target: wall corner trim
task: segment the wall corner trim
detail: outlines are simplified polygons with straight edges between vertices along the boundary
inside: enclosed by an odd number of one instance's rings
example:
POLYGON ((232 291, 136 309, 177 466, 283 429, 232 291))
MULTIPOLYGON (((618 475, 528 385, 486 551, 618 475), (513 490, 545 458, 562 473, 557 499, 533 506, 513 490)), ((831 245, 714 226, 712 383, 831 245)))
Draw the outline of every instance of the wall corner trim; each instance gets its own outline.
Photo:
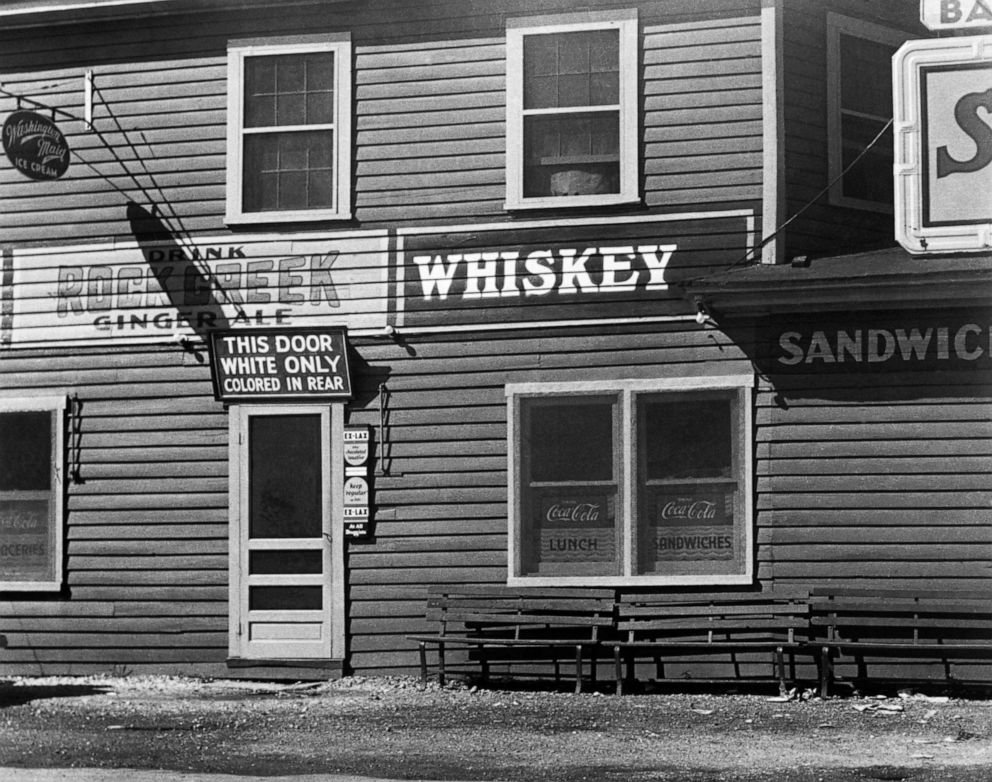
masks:
MULTIPOLYGON (((784 70, 783 57, 784 43, 783 22, 784 0, 762 0, 761 29, 763 114, 763 150, 762 237, 770 237, 785 220, 785 155, 784 122, 784 70)), ((769 240, 762 248, 761 262, 771 264, 785 261, 785 235, 781 233, 769 240)))

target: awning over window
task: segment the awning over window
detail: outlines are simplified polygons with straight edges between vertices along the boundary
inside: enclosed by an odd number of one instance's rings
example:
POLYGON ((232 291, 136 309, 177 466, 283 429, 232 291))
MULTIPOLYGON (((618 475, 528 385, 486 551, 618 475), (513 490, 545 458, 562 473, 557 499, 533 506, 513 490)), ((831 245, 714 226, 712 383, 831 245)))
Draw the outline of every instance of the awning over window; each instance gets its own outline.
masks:
POLYGON ((886 249, 839 256, 815 258, 799 263, 775 265, 753 265, 711 274, 681 284, 682 293, 689 301, 702 302, 718 323, 721 317, 755 317, 792 312, 854 310, 888 310, 915 307, 987 307, 992 305, 992 252, 949 256, 914 256, 899 248, 886 249))

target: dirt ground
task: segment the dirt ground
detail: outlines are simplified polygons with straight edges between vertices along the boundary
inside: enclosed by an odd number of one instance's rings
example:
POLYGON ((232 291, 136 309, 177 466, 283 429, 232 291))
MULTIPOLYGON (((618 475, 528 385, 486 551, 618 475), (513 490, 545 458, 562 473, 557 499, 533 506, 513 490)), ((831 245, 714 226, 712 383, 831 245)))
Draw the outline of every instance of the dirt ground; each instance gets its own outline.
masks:
POLYGON ((820 699, 805 690, 784 701, 771 690, 737 694, 698 691, 618 696, 596 692, 578 695, 523 687, 480 689, 456 682, 445 688, 400 678, 351 678, 329 683, 287 684, 166 677, 0 678, 0 766, 20 768, 106 767, 260 775, 347 773, 400 779, 635 782, 650 780, 697 782, 717 780, 823 782, 889 780, 986 782, 992 778, 992 701, 912 692, 820 699))

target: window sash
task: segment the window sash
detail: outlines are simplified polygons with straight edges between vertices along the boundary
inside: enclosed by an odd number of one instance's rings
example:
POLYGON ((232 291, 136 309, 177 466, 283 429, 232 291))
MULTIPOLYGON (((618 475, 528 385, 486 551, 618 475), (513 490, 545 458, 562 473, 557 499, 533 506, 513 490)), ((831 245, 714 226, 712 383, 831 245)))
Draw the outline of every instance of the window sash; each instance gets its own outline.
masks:
MULTIPOLYGON (((860 167, 869 166, 859 176, 857 168, 845 175, 840 176, 850 161, 874 135, 863 142, 845 135, 845 127, 849 127, 850 120, 867 120, 877 124, 879 131, 889 120, 892 114, 865 112, 850 89, 849 83, 846 96, 843 81, 845 40, 855 39, 895 49, 910 36, 896 30, 831 12, 827 16, 828 142, 828 181, 832 183, 829 192, 830 203, 839 206, 892 214, 894 208, 892 192, 892 129, 888 130, 890 141, 884 139, 858 162, 860 167), (884 169, 885 183, 879 181, 879 168, 884 169)), ((890 67, 882 68, 883 77, 891 80, 890 67)), ((883 93, 888 97, 892 86, 883 93)))
POLYGON ((227 222, 235 224, 349 219, 351 215, 351 52, 350 35, 305 36, 254 41, 232 42, 228 50, 228 91, 227 222), (333 80, 328 89, 313 90, 312 95, 327 94, 332 102, 330 120, 305 124, 248 125, 246 115, 246 61, 251 58, 298 56, 323 52, 333 55, 333 80), (324 179, 316 183, 303 172, 294 178, 308 183, 303 194, 303 202, 294 200, 284 204, 255 196, 262 179, 261 172, 247 172, 249 139, 275 138, 307 133, 329 133, 330 167, 319 167, 312 170, 313 175, 324 179))
POLYGON ((537 20, 532 27, 507 21, 507 187, 505 209, 604 205, 638 201, 637 108, 637 74, 638 54, 636 14, 631 13, 628 18, 578 22, 537 20), (617 29, 619 38, 618 67, 618 102, 578 105, 525 107, 524 41, 532 36, 561 35, 580 32, 596 32, 617 29), (618 131, 617 153, 607 160, 588 155, 563 162, 558 170, 550 168, 541 176, 542 180, 557 172, 560 184, 551 186, 543 182, 535 188, 533 176, 537 173, 531 161, 524 126, 528 119, 547 117, 571 118, 591 114, 615 114, 618 131), (568 166, 587 166, 589 171, 569 170, 568 166))
POLYGON ((751 400, 752 376, 721 376, 710 378, 664 379, 653 381, 607 381, 587 383, 515 384, 507 385, 508 411, 509 512, 508 584, 522 586, 743 584, 753 582, 753 547, 751 449, 751 400), (619 394, 619 428, 615 428, 613 448, 621 462, 616 475, 617 496, 615 501, 620 560, 619 575, 588 574, 536 575, 527 573, 525 506, 528 491, 524 484, 530 471, 525 439, 526 409, 538 399, 570 401, 597 395, 619 394), (643 459, 638 412, 643 400, 677 398, 672 392, 680 393, 683 399, 724 399, 731 407, 731 467, 729 476, 682 477, 656 484, 673 488, 695 485, 712 494, 722 490, 732 497, 732 520, 727 529, 712 532, 732 536, 732 558, 714 559, 715 567, 705 560, 661 572, 645 570, 641 551, 648 526, 643 510, 644 492, 641 485, 643 459))
MULTIPOLYGON (((41 546, 42 553, 35 556, 44 558, 44 562, 31 562, 25 571, 6 574, 0 569, 0 590, 27 592, 59 591, 64 581, 64 503, 65 489, 63 481, 65 456, 63 419, 66 405, 66 397, 39 397, 20 399, 0 397, 0 415, 33 412, 45 412, 51 429, 47 449, 50 464, 48 488, 21 489, 0 487, 0 510, 12 503, 44 503, 44 522, 47 528, 40 532, 31 533, 17 532, 13 524, 8 532, 0 523, 0 547, 4 544, 31 547, 41 546)), ((21 556, 9 552, 1 558, 21 556)))

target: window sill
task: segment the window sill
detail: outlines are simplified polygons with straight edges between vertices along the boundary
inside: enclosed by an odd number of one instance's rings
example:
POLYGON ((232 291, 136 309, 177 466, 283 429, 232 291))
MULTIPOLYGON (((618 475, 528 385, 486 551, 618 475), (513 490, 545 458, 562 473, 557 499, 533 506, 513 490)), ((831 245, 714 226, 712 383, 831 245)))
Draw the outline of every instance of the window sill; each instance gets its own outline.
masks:
POLYGON ((750 585, 755 580, 751 574, 732 574, 734 575, 630 576, 579 576, 559 577, 539 576, 517 577, 511 576, 507 578, 507 585, 515 587, 591 587, 595 586, 614 587, 676 586, 735 585, 750 585))
POLYGON ((224 220, 227 225, 261 225, 273 223, 287 223, 291 222, 300 223, 327 222, 333 221, 338 222, 348 221, 353 219, 352 213, 342 213, 326 210, 314 210, 310 211, 290 211, 226 214, 224 220))
POLYGON ((843 208, 855 209, 883 214, 894 214, 894 209, 893 204, 862 199, 846 196, 836 195, 831 193, 829 199, 830 205, 843 208))
POLYGON ((574 196, 558 197, 529 198, 520 200, 508 200, 502 205, 505 211, 517 211, 547 209, 589 208, 623 205, 637 205, 641 203, 640 197, 621 194, 607 195, 574 196))
POLYGON ((48 593, 55 592, 60 592, 62 588, 62 584, 57 582, 39 581, 37 582, 0 582, 0 593, 15 592, 44 592, 48 593))

